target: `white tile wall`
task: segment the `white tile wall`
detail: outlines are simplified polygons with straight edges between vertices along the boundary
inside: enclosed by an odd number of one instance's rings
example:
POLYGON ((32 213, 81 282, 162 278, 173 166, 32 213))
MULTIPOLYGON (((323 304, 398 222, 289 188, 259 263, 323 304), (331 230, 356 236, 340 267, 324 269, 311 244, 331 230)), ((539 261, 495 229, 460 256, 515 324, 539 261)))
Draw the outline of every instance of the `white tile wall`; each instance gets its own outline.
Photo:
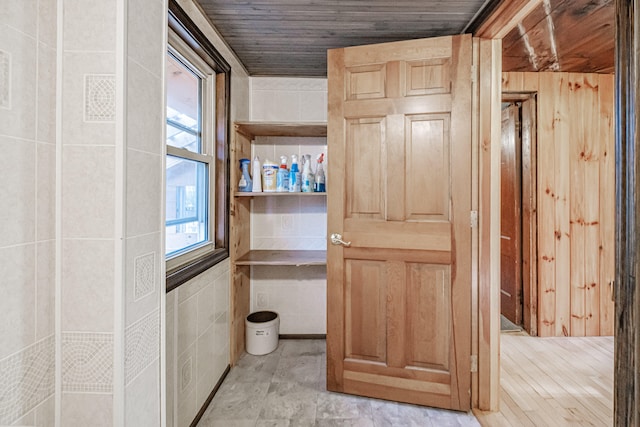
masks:
POLYGON ((0 149, 3 153, 0 162, 4 184, 0 189, 0 200, 11 209, 1 209, 0 221, 3 225, 0 237, 0 275, 5 296, 0 303, 0 310, 3 314, 3 328, 0 339, 0 425, 53 426, 54 360, 54 289, 55 232, 54 225, 55 151, 53 134, 55 130, 55 61, 56 55, 55 14, 48 16, 55 6, 55 0, 25 0, 17 2, 5 2, 0 9, 0 132, 0 149))
POLYGON ((284 78, 252 77, 251 82, 251 121, 283 121, 322 122, 327 120, 327 82, 325 78, 284 78))
POLYGON ((168 425, 188 426, 211 392, 228 365, 229 342, 229 261, 226 260, 200 275, 168 294, 167 301, 167 359, 168 407, 168 425))
MULTIPOLYGON (((280 314, 280 334, 326 334, 326 266, 308 267, 252 267, 251 278, 251 311, 274 310, 280 314), (258 293, 262 302, 266 302, 265 306, 258 305, 258 293)), ((326 198, 322 196, 279 198, 256 198, 252 200, 251 221, 251 248, 257 249, 326 250, 326 198)), ((288 78, 251 78, 251 119, 255 121, 283 121, 302 122, 327 121, 327 90, 326 79, 288 78)), ((326 165, 327 161, 326 138, 293 138, 259 137, 253 145, 253 156, 258 155, 262 161, 269 159, 278 163, 281 155, 287 155, 290 165, 292 153, 300 157, 305 154, 311 154, 312 164, 316 168, 315 157, 321 153, 325 154, 324 168, 328 187, 330 183, 326 165)))

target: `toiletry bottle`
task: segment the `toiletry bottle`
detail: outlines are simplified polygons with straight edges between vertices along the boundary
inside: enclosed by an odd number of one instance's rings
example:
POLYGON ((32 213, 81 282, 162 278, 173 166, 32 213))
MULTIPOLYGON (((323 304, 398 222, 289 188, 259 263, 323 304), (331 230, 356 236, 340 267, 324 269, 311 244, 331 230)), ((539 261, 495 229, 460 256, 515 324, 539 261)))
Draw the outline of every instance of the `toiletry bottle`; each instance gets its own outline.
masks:
POLYGON ((260 161, 258 156, 256 156, 253 161, 252 173, 253 177, 253 183, 252 192, 262 192, 262 178, 260 161))
POLYGON ((263 192, 275 192, 276 190, 278 165, 270 160, 266 159, 262 166, 263 172, 263 192))
POLYGON ((287 156, 281 156, 281 161, 280 166, 278 170, 277 175, 276 192, 289 192, 289 172, 287 168, 287 156))
POLYGON ((302 192, 313 192, 315 184, 315 178, 313 173, 311 169, 311 160, 310 162, 311 155, 307 154, 303 156, 304 161, 303 166, 301 189, 302 192))
POLYGON ((241 175, 238 186, 238 191, 243 192, 252 192, 252 180, 249 173, 249 169, 250 159, 244 158, 239 161, 240 163, 241 175))
POLYGON ((314 192, 326 192, 325 176, 323 167, 324 153, 317 156, 317 168, 315 176, 314 192))
POLYGON ((292 161, 291 168, 289 174, 289 192, 301 192, 301 177, 300 172, 298 168, 297 157, 296 155, 292 155, 292 161))

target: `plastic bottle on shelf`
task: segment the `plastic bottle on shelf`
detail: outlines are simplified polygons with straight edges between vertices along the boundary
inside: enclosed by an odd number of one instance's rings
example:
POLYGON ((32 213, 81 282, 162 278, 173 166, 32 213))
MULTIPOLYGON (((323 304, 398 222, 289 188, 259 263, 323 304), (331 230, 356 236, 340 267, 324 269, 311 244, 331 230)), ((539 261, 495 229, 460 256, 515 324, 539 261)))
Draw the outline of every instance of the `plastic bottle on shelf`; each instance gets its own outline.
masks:
POLYGON ((297 161, 297 155, 292 155, 292 161, 291 168, 289 174, 289 192, 301 192, 301 177, 297 161))
POLYGON ((326 192, 326 184, 325 175, 323 167, 324 153, 317 156, 317 168, 315 176, 314 192, 326 192))
POLYGON ((254 156, 252 172, 253 177, 253 181, 252 192, 262 192, 262 178, 260 161, 258 156, 254 156))
POLYGON ((311 168, 311 154, 307 154, 303 156, 304 161, 302 174, 301 191, 304 192, 313 192, 315 184, 315 177, 313 172, 311 168))
POLYGON ((289 172, 287 168, 287 156, 281 156, 281 161, 280 166, 277 172, 277 176, 276 191, 279 192, 289 192, 289 172))
POLYGON ((238 186, 238 192, 252 192, 252 180, 249 173, 249 169, 250 159, 244 158, 239 160, 240 164, 241 174, 238 186))
POLYGON ((275 163, 267 159, 263 164, 262 168, 263 170, 263 192, 275 192, 276 190, 278 165, 275 163))

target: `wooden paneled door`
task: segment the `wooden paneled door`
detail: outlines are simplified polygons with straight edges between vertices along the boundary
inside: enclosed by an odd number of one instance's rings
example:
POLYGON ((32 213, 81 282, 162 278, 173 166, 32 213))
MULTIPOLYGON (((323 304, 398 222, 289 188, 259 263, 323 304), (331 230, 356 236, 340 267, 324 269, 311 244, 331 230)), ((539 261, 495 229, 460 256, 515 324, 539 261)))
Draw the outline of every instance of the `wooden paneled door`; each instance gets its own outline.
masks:
POLYGON ((472 40, 469 35, 463 35, 329 50, 328 83, 329 87, 328 152, 329 161, 328 232, 338 234, 328 249, 327 389, 334 391, 458 410, 468 410, 470 406, 471 302, 471 151, 472 93, 471 74, 472 40))
POLYGON ((519 122, 519 108, 514 102, 502 109, 501 179, 501 304, 501 314, 515 324, 522 325, 522 237, 521 158, 519 122))

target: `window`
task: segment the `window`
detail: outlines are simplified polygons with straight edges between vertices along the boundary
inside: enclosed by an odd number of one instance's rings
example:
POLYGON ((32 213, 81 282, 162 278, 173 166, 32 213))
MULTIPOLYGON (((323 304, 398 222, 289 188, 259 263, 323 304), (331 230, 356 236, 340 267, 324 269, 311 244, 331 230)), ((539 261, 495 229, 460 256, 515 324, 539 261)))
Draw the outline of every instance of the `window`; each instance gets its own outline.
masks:
POLYGON ((228 119, 230 67, 175 2, 171 0, 169 4, 169 44, 166 57, 166 124, 165 219, 167 274, 167 291, 175 288, 228 256, 228 119))

